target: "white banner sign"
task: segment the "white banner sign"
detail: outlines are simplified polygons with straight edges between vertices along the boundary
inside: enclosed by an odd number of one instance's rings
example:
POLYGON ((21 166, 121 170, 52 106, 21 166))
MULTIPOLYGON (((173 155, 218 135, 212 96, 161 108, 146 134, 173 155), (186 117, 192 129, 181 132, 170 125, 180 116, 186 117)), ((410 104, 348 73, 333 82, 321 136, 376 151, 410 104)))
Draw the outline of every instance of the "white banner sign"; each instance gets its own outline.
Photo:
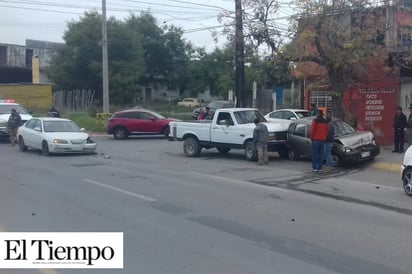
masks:
POLYGON ((16 269, 21 268, 81 268, 85 269, 92 268, 123 268, 123 233, 119 232, 108 233, 96 232, 41 232, 35 233, 27 232, 23 233, 7 232, 0 232, 0 268, 16 269))

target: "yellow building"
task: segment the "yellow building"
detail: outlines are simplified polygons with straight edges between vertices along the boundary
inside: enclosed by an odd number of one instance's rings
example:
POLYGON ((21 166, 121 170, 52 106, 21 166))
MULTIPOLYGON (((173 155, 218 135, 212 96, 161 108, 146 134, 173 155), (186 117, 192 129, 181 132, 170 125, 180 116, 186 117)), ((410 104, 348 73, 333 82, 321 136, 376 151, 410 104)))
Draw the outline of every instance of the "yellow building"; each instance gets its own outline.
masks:
POLYGON ((18 103, 22 105, 27 109, 34 111, 46 111, 51 108, 52 104, 52 84, 0 84, 0 99, 14 99, 18 103))

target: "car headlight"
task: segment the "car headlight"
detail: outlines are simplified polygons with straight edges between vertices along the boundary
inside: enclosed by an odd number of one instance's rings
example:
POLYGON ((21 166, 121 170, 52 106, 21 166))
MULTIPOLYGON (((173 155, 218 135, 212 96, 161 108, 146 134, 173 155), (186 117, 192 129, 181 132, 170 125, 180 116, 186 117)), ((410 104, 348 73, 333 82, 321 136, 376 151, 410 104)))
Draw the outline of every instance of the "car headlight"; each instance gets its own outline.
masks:
POLYGON ((374 145, 376 145, 376 143, 375 139, 374 140, 373 138, 371 143, 374 145))
POLYGON ((86 143, 95 143, 89 136, 86 141, 86 143))
POLYGON ((344 147, 343 150, 343 152, 348 153, 348 152, 352 152, 353 150, 352 149, 348 147, 344 147))
POLYGON ((67 140, 59 139, 54 139, 53 142, 55 144, 68 144, 68 141, 67 140))
POLYGON ((1 119, 0 122, 0 127, 7 127, 8 126, 8 122, 4 120, 1 119))

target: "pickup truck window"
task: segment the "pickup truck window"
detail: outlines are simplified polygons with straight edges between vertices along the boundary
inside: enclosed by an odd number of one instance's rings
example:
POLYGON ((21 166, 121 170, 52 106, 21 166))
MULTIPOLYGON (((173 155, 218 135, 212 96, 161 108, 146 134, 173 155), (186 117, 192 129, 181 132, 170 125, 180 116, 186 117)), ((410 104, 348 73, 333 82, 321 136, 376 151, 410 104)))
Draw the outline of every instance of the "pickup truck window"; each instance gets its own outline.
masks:
POLYGON ((229 112, 220 112, 217 119, 217 124, 220 125, 226 125, 233 126, 234 124, 233 120, 229 112))
POLYGON ((238 111, 234 112, 234 115, 236 120, 238 124, 243 124, 254 123, 255 118, 256 119, 259 119, 260 122, 267 122, 265 118, 256 110, 246 110, 244 111, 238 111))

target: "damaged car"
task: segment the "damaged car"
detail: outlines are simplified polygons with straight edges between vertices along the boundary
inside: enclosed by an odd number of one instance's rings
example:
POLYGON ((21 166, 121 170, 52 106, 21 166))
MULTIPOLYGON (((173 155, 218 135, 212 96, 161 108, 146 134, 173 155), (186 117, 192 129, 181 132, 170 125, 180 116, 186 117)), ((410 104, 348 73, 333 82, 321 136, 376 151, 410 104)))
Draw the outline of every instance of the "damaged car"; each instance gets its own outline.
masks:
MULTIPOLYGON (((333 158, 337 164, 350 164, 374 159, 380 152, 379 144, 376 144, 374 134, 369 131, 357 131, 347 123, 341 120, 333 119, 331 123, 334 127, 335 131, 335 138, 332 151, 333 158)), ((310 129, 312 122, 315 117, 306 118, 294 121, 290 125, 288 131, 287 145, 288 149, 288 158, 291 160, 297 160, 301 157, 311 158, 312 153, 311 152, 312 146, 310 138, 310 129)))

